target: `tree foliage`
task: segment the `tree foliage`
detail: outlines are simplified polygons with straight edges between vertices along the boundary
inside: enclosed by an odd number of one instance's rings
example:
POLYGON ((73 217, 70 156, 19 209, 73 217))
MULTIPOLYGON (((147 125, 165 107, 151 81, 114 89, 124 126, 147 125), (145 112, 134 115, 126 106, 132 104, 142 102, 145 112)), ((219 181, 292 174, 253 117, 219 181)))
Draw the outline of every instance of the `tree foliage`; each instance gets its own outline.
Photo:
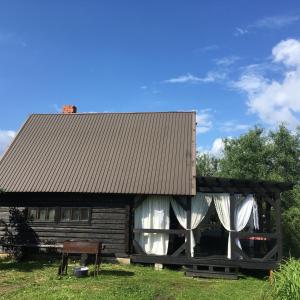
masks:
POLYGON ((196 159, 197 161, 196 167, 197 169, 197 176, 216 176, 218 173, 219 163, 219 159, 209 154, 205 153, 200 153, 202 154, 198 154, 196 159))
POLYGON ((225 139, 224 155, 220 161, 220 175, 227 177, 270 180, 298 182, 300 177, 300 132, 299 128, 295 133, 290 132, 284 125, 280 125, 278 130, 266 132, 263 128, 257 127, 248 131, 247 133, 235 139, 225 139))

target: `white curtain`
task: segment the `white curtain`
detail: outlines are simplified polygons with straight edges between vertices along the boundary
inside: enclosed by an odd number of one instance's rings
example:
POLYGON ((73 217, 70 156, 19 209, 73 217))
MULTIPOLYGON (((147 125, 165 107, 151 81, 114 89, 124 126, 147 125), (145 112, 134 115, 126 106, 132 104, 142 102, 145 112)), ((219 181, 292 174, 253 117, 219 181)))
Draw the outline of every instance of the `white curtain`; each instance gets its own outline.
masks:
MULTIPOLYGON (((169 210, 171 197, 165 196, 149 196, 137 207, 134 214, 135 224, 135 229, 169 229, 170 225, 169 210)), ((138 243, 147 254, 162 255, 166 255, 168 250, 169 238, 169 234, 165 233, 135 233, 135 238, 138 243)))
MULTIPOLYGON (((247 225, 252 214, 253 218, 254 228, 258 229, 258 216, 257 205, 253 195, 247 195, 245 198, 241 195, 235 195, 235 203, 230 203, 230 194, 214 194, 214 200, 215 206, 220 220, 225 229, 229 232, 227 257, 230 259, 232 258, 231 251, 231 232, 234 231, 238 232, 244 229, 246 225, 247 225), (234 212, 234 228, 230 228, 230 205, 235 205, 234 212)), ((239 248, 242 249, 241 245, 238 239, 235 241, 239 248)))
POLYGON ((214 201, 217 213, 221 223, 225 229, 229 232, 228 241, 228 245, 227 256, 230 260, 231 258, 231 232, 232 230, 230 226, 230 195, 226 193, 214 194, 214 201))
POLYGON ((183 209, 181 205, 177 203, 173 198, 171 201, 172 207, 177 218, 180 224, 184 229, 188 229, 190 232, 190 243, 191 255, 193 258, 194 254, 195 240, 194 235, 192 230, 197 228, 205 216, 207 212, 212 200, 212 196, 205 194, 201 193, 197 193, 196 196, 192 197, 191 206, 191 228, 187 228, 187 212, 183 209))
MULTIPOLYGON (((245 197, 244 197, 240 195, 236 195, 236 203, 234 220, 235 222, 235 231, 239 232, 240 231, 244 229, 247 224, 249 224, 249 220, 252 224, 254 229, 259 229, 258 215, 258 211, 257 204, 253 195, 251 194, 250 194, 245 197)), ((235 242, 236 242, 237 246, 242 250, 242 247, 240 242, 238 238, 237 238, 235 242)))
POLYGON ((252 216, 253 221, 253 225, 254 229, 259 230, 259 221, 258 210, 258 206, 256 201, 254 197, 253 205, 252 216))
POLYGON ((253 225, 254 229, 259 229, 257 204, 252 194, 250 194, 245 197, 244 197, 240 195, 236 195, 236 203, 234 221, 235 219, 235 231, 239 231, 243 230, 248 223, 252 213, 253 225))

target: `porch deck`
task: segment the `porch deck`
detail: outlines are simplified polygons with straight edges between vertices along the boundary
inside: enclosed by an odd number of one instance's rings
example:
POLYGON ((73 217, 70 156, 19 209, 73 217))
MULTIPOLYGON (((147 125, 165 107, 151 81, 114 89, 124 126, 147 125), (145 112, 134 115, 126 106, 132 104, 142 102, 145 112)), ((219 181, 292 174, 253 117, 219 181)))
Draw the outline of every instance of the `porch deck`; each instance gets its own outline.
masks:
POLYGON ((143 263, 152 264, 156 263, 168 265, 196 266, 210 266, 223 267, 238 268, 251 269, 270 270, 276 268, 279 262, 278 260, 272 259, 262 260, 264 259, 253 258, 249 260, 228 259, 226 256, 221 256, 215 255, 204 257, 193 258, 189 258, 184 255, 180 255, 175 257, 169 256, 143 255, 139 254, 135 254, 130 256, 132 263, 143 263))

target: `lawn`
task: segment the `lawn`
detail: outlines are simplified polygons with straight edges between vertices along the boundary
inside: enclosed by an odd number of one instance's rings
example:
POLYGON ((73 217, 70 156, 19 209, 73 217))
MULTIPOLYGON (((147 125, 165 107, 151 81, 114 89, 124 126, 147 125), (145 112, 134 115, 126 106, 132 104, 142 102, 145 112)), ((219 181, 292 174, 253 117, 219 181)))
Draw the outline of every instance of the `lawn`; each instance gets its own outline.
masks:
POLYGON ((245 276, 237 280, 200 279, 196 279, 185 277, 182 270, 175 270, 165 269, 161 271, 154 271, 153 267, 133 265, 102 264, 100 275, 96 277, 77 278, 70 275, 62 277, 57 277, 58 262, 38 261, 29 261, 22 263, 1 260, 0 263, 0 299, 41 299, 45 300, 50 299, 141 299, 155 299, 159 300, 168 299, 232 299, 236 300, 241 299, 245 300, 252 299, 265 299, 263 293, 268 287, 268 281, 266 280, 245 276))

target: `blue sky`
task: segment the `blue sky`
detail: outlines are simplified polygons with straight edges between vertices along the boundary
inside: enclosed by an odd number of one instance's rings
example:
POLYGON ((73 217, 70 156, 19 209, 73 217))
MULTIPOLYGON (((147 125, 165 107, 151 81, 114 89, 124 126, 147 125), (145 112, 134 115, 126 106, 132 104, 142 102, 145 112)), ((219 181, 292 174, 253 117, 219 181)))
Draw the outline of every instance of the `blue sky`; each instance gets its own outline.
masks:
POLYGON ((256 123, 271 129, 283 120, 293 130, 300 122, 300 1, 175 1, 77 1, 27 1, 1 0, 0 8, 0 153, 4 149, 30 113, 57 113, 63 104, 76 104, 80 112, 171 111, 184 110, 196 110, 198 123, 197 136, 198 149, 217 153, 222 146, 221 138, 240 135, 256 123))

